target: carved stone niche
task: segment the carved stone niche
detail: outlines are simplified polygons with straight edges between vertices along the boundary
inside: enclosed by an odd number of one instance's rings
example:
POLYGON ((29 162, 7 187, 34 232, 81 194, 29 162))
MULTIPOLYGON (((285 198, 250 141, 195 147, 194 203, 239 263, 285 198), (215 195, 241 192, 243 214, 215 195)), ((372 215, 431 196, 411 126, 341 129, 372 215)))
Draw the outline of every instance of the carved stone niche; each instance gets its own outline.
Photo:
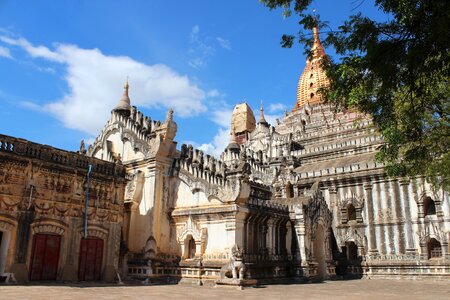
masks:
POLYGON ((442 208, 441 198, 437 195, 433 195, 429 192, 425 191, 421 194, 423 195, 417 199, 418 212, 418 216, 419 218, 423 218, 429 216, 435 215, 438 217, 443 217, 444 215, 442 208))
POLYGON ((178 233, 177 236, 178 243, 181 245, 182 255, 182 259, 184 260, 188 259, 201 258, 206 248, 207 236, 207 228, 199 228, 195 223, 192 217, 190 215, 184 225, 178 233))
POLYGON ((355 195, 352 193, 347 195, 344 199, 339 201, 339 205, 341 214, 341 224, 348 224, 350 220, 358 223, 363 223, 362 212, 364 205, 364 199, 355 195))

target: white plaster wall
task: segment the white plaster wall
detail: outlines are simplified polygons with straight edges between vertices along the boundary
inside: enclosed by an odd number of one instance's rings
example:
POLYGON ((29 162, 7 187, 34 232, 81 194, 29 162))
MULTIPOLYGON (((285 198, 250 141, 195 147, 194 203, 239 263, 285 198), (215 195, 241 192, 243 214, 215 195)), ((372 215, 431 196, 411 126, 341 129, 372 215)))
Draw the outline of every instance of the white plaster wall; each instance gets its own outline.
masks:
POLYGON ((207 196, 203 191, 199 190, 192 192, 190 188, 185 182, 181 181, 176 191, 177 196, 175 202, 175 208, 188 207, 193 207, 218 205, 222 203, 216 199, 209 200, 207 196))
MULTIPOLYGON (((113 145, 113 149, 109 149, 115 153, 120 155, 123 162, 139 159, 142 159, 146 156, 140 151, 136 151, 133 149, 131 141, 127 140, 123 141, 122 142, 121 133, 117 131, 107 136, 107 141, 111 141, 113 145)), ((105 149, 101 149, 95 153, 94 152, 94 157, 101 159, 107 159, 105 149)), ((107 147, 104 144, 103 147, 107 147)))
POLYGON ((100 159, 103 159, 103 150, 101 149, 99 150, 95 153, 94 153, 93 157, 100 159))
POLYGON ((123 153, 121 154, 122 156, 123 161, 127 161, 133 159, 133 156, 134 152, 132 148, 131 142, 127 140, 125 140, 125 142, 123 145, 123 153))
POLYGON ((226 248, 231 249, 232 245, 229 243, 230 237, 229 238, 230 232, 226 230, 225 222, 218 222, 214 223, 208 223, 203 226, 207 228, 207 242, 205 252, 205 254, 213 254, 224 253, 226 248))
POLYGON ((123 141, 122 141, 120 132, 114 132, 114 133, 108 136, 106 140, 111 141, 113 145, 113 149, 110 150, 112 150, 116 153, 121 155, 123 159, 123 141))
POLYGON ((142 196, 143 194, 142 199, 139 206, 139 211, 141 215, 145 215, 153 208, 154 204, 154 200, 155 194, 154 196, 155 188, 155 171, 151 171, 147 172, 145 176, 143 191, 142 196))

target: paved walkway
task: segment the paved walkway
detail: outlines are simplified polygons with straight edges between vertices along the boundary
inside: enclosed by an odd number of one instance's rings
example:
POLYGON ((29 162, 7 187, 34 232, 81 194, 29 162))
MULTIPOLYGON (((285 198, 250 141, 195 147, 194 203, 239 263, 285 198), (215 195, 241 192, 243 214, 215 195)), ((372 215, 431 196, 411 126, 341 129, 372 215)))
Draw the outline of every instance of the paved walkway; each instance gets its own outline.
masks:
POLYGON ((30 299, 34 300, 45 299, 56 299, 60 300, 71 299, 118 299, 122 300, 133 299, 231 299, 239 300, 244 299, 332 299, 379 299, 383 300, 392 299, 405 299, 409 300, 416 299, 450 299, 450 281, 416 281, 394 280, 352 280, 350 281, 334 281, 312 284, 270 285, 240 290, 234 288, 220 287, 173 285, 127 286, 111 286, 55 285, 39 286, 35 285, 29 286, 0 286, 0 299, 30 299))

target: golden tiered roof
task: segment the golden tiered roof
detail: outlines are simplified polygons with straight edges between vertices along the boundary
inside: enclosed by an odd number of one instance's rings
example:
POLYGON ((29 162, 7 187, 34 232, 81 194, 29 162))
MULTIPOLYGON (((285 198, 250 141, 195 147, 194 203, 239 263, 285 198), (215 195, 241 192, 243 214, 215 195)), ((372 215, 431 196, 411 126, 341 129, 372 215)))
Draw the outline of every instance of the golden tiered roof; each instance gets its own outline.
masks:
POLYGON ((307 103, 311 105, 315 104, 322 103, 322 97, 317 91, 320 87, 328 85, 329 82, 325 72, 321 66, 322 59, 325 57, 325 51, 323 46, 321 43, 317 26, 315 26, 313 30, 314 36, 314 43, 312 49, 312 58, 308 58, 306 64, 305 68, 298 82, 297 99, 295 108, 301 108, 307 103))

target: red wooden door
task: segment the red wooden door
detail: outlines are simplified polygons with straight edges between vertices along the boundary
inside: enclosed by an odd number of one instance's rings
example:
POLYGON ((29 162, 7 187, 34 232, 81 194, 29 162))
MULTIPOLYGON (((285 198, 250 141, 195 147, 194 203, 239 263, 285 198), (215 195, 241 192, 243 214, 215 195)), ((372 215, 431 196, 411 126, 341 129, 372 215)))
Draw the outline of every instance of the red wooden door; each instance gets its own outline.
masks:
POLYGON ((45 234, 35 234, 33 240, 33 247, 31 263, 30 274, 30 280, 56 280, 57 276, 58 265, 60 249, 61 240, 61 236, 57 235, 45 234))
POLYGON ((79 262, 79 267, 78 276, 80 281, 84 281, 101 280, 101 272, 103 253, 103 240, 96 238, 89 238, 85 239, 81 239, 79 262))

